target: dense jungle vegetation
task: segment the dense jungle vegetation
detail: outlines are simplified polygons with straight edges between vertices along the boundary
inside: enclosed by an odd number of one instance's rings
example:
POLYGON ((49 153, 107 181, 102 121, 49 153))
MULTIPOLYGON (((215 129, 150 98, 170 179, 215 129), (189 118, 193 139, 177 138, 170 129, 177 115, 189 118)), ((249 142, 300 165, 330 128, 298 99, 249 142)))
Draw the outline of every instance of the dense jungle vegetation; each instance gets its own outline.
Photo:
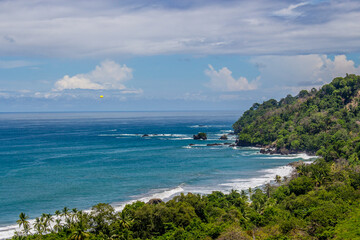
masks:
POLYGON ((348 75, 344 78, 336 78, 330 83, 318 90, 302 91, 295 97, 289 95, 280 101, 270 100, 260 104, 254 104, 234 125, 234 129, 239 135, 238 145, 254 145, 267 146, 280 153, 293 152, 305 152, 316 153, 321 156, 315 163, 307 165, 299 162, 293 177, 286 179, 276 178, 273 185, 268 184, 263 188, 251 189, 242 192, 232 191, 228 194, 217 192, 207 195, 190 194, 177 196, 167 202, 153 201, 148 203, 136 202, 126 206, 122 212, 115 212, 110 205, 102 203, 95 205, 90 213, 66 208, 53 214, 44 214, 36 220, 34 226, 30 226, 27 214, 21 213, 18 222, 22 229, 12 239, 222 239, 266 239, 270 240, 303 239, 360 239, 360 166, 359 157, 360 151, 359 124, 360 105, 358 106, 360 95, 360 76, 348 75))
POLYGON ((238 145, 242 146, 255 145, 266 146, 276 148, 275 152, 282 153, 288 153, 301 151, 316 154, 324 157, 327 162, 341 158, 345 158, 352 162, 358 161, 360 151, 360 108, 359 104, 360 96, 360 77, 355 75, 348 75, 344 78, 338 77, 318 90, 313 89, 309 92, 305 90, 300 91, 298 95, 294 97, 290 95, 278 101, 271 99, 261 104, 256 103, 247 111, 243 115, 233 126, 235 132, 239 134, 238 145))

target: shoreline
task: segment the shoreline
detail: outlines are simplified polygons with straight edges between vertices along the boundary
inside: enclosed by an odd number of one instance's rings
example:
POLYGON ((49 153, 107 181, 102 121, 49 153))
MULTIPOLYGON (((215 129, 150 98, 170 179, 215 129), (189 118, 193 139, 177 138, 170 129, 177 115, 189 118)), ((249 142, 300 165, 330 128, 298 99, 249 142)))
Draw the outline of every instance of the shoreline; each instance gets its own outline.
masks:
MULTIPOLYGON (((250 187, 254 189, 261 187, 268 183, 274 183, 276 174, 282 177, 289 177, 293 176, 295 168, 294 164, 300 161, 312 163, 311 159, 317 158, 317 156, 313 156, 302 153, 298 154, 290 154, 286 155, 276 154, 270 154, 273 156, 286 159, 296 159, 300 158, 303 160, 298 160, 279 167, 271 168, 263 170, 258 171, 264 173, 258 177, 244 179, 246 178, 233 179, 218 185, 240 191, 243 190, 247 191, 250 187)), ((131 204, 137 201, 147 202, 152 199, 158 198, 164 201, 168 201, 174 197, 179 195, 182 193, 186 194, 192 192, 192 193, 205 195, 210 193, 213 191, 220 191, 226 194, 231 190, 226 190, 214 189, 213 187, 209 188, 208 192, 202 191, 204 192, 191 191, 187 188, 185 184, 181 184, 175 187, 166 189, 161 189, 162 191, 151 193, 146 194, 142 196, 139 196, 134 199, 125 202, 121 202, 117 203, 116 202, 110 203, 118 213, 128 204, 131 204)), ((7 239, 11 238, 14 234, 14 232, 20 230, 16 223, 4 226, 0 226, 0 239, 7 239)), ((247 146, 249 147, 240 147, 246 149, 259 150, 259 147, 247 146)), ((35 221, 35 219, 30 219, 29 221, 32 225, 35 221)), ((270 155, 268 154, 264 154, 259 151, 260 155, 270 155)), ((83 211, 90 211, 90 209, 87 209, 83 211)))
POLYGON ((291 150, 284 148, 279 148, 279 149, 274 146, 270 145, 253 144, 253 145, 247 143, 243 143, 238 140, 236 140, 235 145, 238 147, 250 147, 260 149, 260 153, 264 154, 268 154, 272 155, 276 154, 285 155, 302 154, 306 154, 306 155, 319 157, 320 156, 316 156, 316 152, 309 151, 303 150, 291 150))

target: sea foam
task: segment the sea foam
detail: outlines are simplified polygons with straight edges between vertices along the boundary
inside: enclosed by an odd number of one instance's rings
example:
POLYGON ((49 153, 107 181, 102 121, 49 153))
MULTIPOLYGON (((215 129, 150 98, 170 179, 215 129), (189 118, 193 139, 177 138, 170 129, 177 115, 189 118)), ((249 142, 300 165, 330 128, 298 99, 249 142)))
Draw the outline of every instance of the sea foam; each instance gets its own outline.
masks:
POLYGON ((283 155, 277 154, 267 155, 263 155, 265 156, 258 159, 299 159, 306 160, 317 159, 318 157, 319 156, 314 156, 308 155, 304 153, 300 153, 302 154, 295 154, 283 155))
POLYGON ((182 192, 184 192, 183 185, 183 183, 175 188, 169 189, 164 189, 163 191, 159 190, 154 193, 132 200, 122 203, 117 204, 113 204, 115 211, 122 211, 127 204, 131 204, 137 201, 147 202, 151 199, 158 198, 162 200, 167 200, 171 198, 171 197, 179 194, 182 192))
POLYGON ((275 179, 276 175, 278 175, 282 177, 286 177, 290 176, 294 169, 292 166, 282 166, 276 168, 258 171, 261 173, 263 173, 263 175, 259 177, 251 178, 242 178, 230 180, 228 183, 219 184, 229 189, 242 190, 246 190, 250 188, 254 188, 259 187, 265 184, 269 183, 275 179))

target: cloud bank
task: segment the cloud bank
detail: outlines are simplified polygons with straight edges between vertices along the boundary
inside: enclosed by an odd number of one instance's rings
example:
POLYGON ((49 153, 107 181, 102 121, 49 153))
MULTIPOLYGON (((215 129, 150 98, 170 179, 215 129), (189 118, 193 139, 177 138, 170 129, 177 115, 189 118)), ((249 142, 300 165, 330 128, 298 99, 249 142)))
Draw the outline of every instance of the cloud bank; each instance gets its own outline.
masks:
POLYGON ((285 56, 264 56, 252 58, 252 62, 258 66, 263 86, 270 88, 279 86, 286 87, 294 87, 298 90, 305 88, 318 87, 333 80, 336 77, 344 77, 346 73, 353 74, 360 74, 360 66, 355 65, 354 61, 350 60, 344 55, 337 55, 332 58, 326 55, 313 54, 309 55, 285 56))
POLYGON ((360 2, 353 0, 312 1, 306 2, 276 0, 242 1, 193 1, 197 3, 174 1, 113 1, 109 0, 101 1, 54 1, 38 0, 34 1, 24 0, 0 1, 0 53, 3 56, 15 55, 63 57, 78 58, 91 56, 102 57, 110 57, 114 55, 150 55, 179 53, 184 54, 220 54, 275 55, 280 54, 293 55, 314 53, 321 54, 336 54, 360 51, 360 24, 355 20, 360 18, 360 2))
POLYGON ((244 77, 240 77, 236 80, 232 75, 232 73, 227 67, 223 67, 223 68, 217 71, 214 69, 212 65, 209 65, 209 69, 205 69, 205 73, 210 79, 210 81, 206 86, 216 91, 232 92, 249 90, 253 90, 257 89, 257 81, 254 81, 250 82, 244 77))
POLYGON ((308 4, 307 2, 303 2, 296 4, 292 4, 289 6, 285 8, 275 11, 274 14, 275 16, 284 17, 292 18, 297 17, 301 15, 302 15, 302 13, 298 11, 296 11, 296 9, 302 6, 304 6, 308 4))
POLYGON ((5 60, 0 60, 0 69, 9 69, 25 67, 31 67, 37 65, 37 63, 31 62, 32 61, 16 60, 11 60, 3 61, 5 60))
POLYGON ((112 61, 107 60, 102 62, 94 70, 89 73, 85 74, 78 74, 71 77, 66 75, 55 83, 55 90, 60 91, 68 89, 77 89, 100 90, 123 90, 130 91, 125 88, 124 82, 129 80, 133 78, 132 72, 133 70, 125 65, 122 66, 112 61))

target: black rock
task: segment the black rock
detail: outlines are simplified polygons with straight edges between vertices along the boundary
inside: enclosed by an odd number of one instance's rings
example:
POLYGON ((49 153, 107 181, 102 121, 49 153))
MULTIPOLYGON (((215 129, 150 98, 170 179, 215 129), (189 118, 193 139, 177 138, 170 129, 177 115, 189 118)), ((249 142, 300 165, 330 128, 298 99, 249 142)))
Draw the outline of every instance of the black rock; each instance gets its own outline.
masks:
POLYGON ((211 144, 207 144, 207 146, 219 146, 223 144, 220 143, 215 143, 211 144))
POLYGON ((160 198, 153 198, 155 199, 150 199, 147 203, 147 204, 152 205, 156 205, 163 202, 160 198))
POLYGON ((223 135, 218 139, 223 140, 228 140, 228 138, 226 134, 223 135))
POLYGON ((207 138, 207 137, 206 133, 199 132, 197 135, 193 135, 193 139, 196 140, 206 140, 207 138))

